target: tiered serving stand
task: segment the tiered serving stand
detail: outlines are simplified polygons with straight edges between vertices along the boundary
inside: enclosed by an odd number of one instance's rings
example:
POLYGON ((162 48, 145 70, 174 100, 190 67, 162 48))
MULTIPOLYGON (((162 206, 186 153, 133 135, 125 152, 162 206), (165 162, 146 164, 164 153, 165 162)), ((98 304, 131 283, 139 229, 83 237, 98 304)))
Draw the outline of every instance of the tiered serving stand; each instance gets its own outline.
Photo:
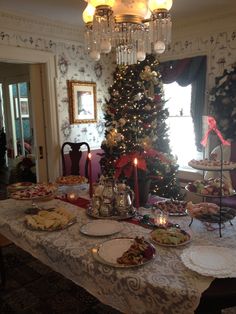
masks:
MULTIPOLYGON (((189 191, 187 187, 186 188, 188 191, 196 194, 203 197, 203 201, 205 201, 207 197, 208 198, 219 198, 219 215, 212 215, 208 214, 206 218, 206 216, 198 217, 194 217, 195 218, 205 223, 217 223, 219 226, 219 234, 221 238, 222 236, 221 230, 222 228, 222 224, 228 221, 229 221, 232 226, 232 224, 231 220, 233 219, 236 213, 236 210, 232 208, 226 207, 222 207, 222 198, 227 197, 233 196, 236 194, 235 192, 231 194, 227 195, 223 195, 222 193, 223 177, 223 172, 226 171, 231 171, 235 169, 236 169, 236 163, 233 163, 228 166, 224 166, 222 145, 220 145, 221 154, 220 165, 218 166, 212 167, 200 165, 196 165, 190 164, 191 167, 198 170, 202 170, 203 172, 203 178, 204 176, 205 171, 215 171, 220 172, 220 191, 219 195, 204 195, 202 194, 189 191)), ((193 217, 192 218, 191 216, 191 221, 189 225, 190 227, 193 221, 193 217)))

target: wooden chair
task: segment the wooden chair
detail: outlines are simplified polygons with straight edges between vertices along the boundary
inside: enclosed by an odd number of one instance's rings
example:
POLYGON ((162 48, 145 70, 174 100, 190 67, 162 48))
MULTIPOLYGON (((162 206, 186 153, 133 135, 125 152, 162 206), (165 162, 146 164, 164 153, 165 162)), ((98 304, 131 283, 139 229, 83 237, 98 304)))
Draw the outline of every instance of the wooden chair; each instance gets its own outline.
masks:
POLYGON ((89 173, 88 172, 88 155, 90 152, 90 147, 88 143, 84 142, 75 143, 71 142, 66 142, 62 144, 61 152, 62 164, 63 172, 63 176, 70 175, 83 175, 88 178, 89 173), (85 147, 87 151, 87 154, 82 154, 82 150, 80 148, 85 147), (82 167, 81 163, 84 163, 84 172, 82 167), (68 153, 68 145, 70 149, 68 153))

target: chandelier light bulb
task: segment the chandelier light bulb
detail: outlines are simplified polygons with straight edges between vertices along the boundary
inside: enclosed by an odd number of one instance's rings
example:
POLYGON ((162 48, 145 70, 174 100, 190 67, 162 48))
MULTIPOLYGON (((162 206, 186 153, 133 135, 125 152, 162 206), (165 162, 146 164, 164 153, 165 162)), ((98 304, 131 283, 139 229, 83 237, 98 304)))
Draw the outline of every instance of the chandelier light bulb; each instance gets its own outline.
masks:
POLYGON ((158 54, 162 54, 165 50, 165 43, 162 41, 158 41, 154 43, 154 51, 158 54))
POLYGON ((98 51, 94 50, 92 50, 89 54, 90 58, 94 61, 99 61, 100 59, 100 53, 98 51))
POLYGON ((96 8, 97 7, 102 6, 100 7, 105 7, 103 6, 107 7, 107 6, 109 7, 113 7, 115 3, 115 0, 89 0, 89 3, 96 8))
POLYGON ((156 10, 165 10, 169 11, 171 9, 173 1, 171 0, 149 0, 148 4, 149 8, 152 12, 156 10))
POLYGON ((95 12, 95 7, 94 7, 90 4, 88 3, 84 11, 83 10, 82 18, 83 16, 83 20, 87 25, 87 23, 91 23, 93 21, 93 17, 95 12))
POLYGON ((107 39, 103 39, 101 42, 100 48, 102 53, 108 53, 110 52, 112 47, 110 41, 107 39))
POLYGON ((138 51, 137 54, 137 60, 140 61, 144 61, 146 57, 146 55, 145 51, 138 51))

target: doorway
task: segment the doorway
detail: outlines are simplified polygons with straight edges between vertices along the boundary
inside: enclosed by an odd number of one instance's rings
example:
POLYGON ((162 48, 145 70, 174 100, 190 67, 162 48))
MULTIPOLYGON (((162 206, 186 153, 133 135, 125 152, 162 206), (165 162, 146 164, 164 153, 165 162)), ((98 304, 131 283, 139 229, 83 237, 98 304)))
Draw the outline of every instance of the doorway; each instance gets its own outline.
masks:
MULTIPOLYGON (((12 82, 15 96, 17 88, 20 96, 16 96, 15 107, 13 110, 16 118, 18 116, 18 132, 15 136, 19 140, 18 147, 14 149, 16 156, 20 152, 24 154, 29 154, 25 147, 34 151, 36 160, 36 172, 38 181, 54 181, 59 174, 59 146, 58 124, 57 117, 57 111, 55 97, 55 56, 51 53, 39 51, 34 51, 22 48, 2 46, 0 52, 0 61, 9 64, 14 63, 21 66, 28 66, 28 80, 23 81, 23 83, 29 82, 29 76, 31 81, 30 87, 30 92, 26 98, 20 91, 21 86, 17 86, 18 82, 12 82), (25 143, 25 134, 20 130, 24 129, 24 119, 26 119, 29 114, 28 126, 30 124, 31 132, 29 136, 32 140, 30 147, 25 143), (19 106, 22 105, 23 114, 19 120, 19 106), (44 123, 41 123, 37 117, 44 117, 44 123), (35 105, 32 113, 31 102, 35 105), (45 131, 46 136, 42 136, 45 131)), ((5 125, 9 125, 7 118, 1 123, 5 125)), ((0 112, 5 114, 3 105, 0 112)), ((29 89, 27 84, 26 90, 29 89)))

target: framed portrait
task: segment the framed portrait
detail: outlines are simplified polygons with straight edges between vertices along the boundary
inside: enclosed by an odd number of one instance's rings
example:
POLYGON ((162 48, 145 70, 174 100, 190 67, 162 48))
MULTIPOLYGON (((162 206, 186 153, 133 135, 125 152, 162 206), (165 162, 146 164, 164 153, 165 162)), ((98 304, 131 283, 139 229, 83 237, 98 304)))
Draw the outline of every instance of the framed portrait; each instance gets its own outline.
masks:
POLYGON ((97 122, 97 116, 96 93, 96 83, 91 82, 73 81, 67 81, 68 88, 69 102, 69 106, 70 122, 71 124, 86 123, 93 123, 97 122))
POLYGON ((22 97, 20 99, 20 107, 18 104, 18 98, 16 97, 14 98, 15 108, 15 117, 18 118, 19 118, 19 109, 21 113, 21 117, 24 118, 29 118, 29 109, 28 98, 22 97))

